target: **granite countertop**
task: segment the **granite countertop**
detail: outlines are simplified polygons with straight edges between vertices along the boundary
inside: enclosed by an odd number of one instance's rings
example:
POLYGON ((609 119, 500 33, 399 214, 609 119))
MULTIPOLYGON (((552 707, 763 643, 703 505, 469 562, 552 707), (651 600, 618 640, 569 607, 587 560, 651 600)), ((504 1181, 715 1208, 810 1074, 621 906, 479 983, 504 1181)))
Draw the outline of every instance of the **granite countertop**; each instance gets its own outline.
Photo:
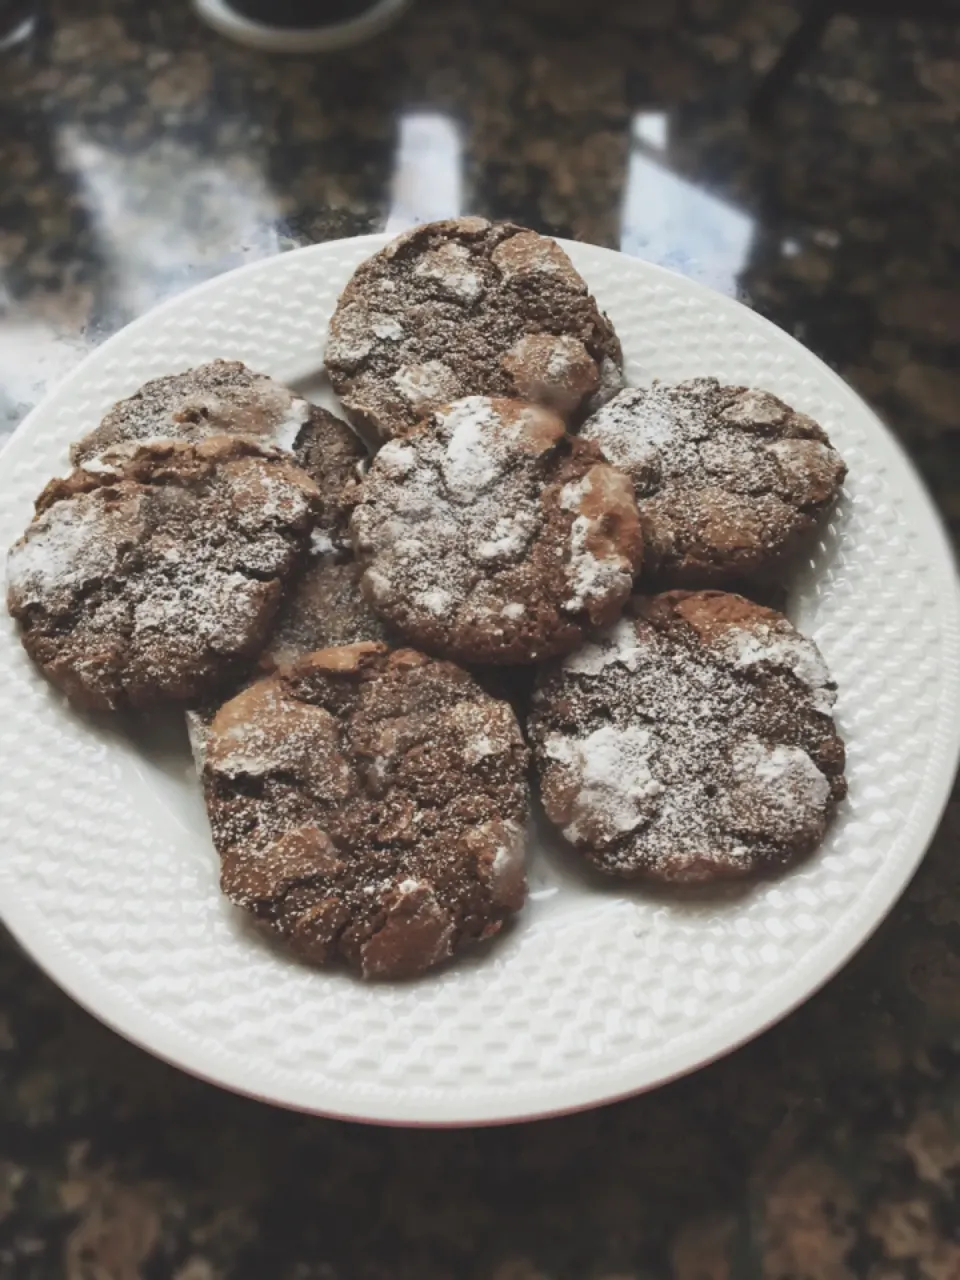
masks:
MULTIPOLYGON (((743 104, 795 21, 787 0, 646 0, 585 6, 565 0, 418 0, 399 26, 375 42, 337 58, 274 59, 232 47, 195 22, 187 1, 50 0, 36 38, 0 59, 0 306, 0 419, 8 429, 93 345, 162 298, 245 261, 313 241, 464 211, 515 218, 547 231, 624 248, 740 296, 814 348, 885 415, 924 473, 952 530, 960 530, 960 163, 960 31, 955 27, 836 18, 822 50, 784 98, 776 125, 763 137, 748 130, 743 104)), ((960 1267, 960 810, 953 803, 916 882, 862 953, 811 1002, 765 1036, 702 1072, 644 1097, 575 1117, 497 1130, 432 1133, 379 1130, 291 1115, 220 1091, 149 1058, 74 1006, 8 939, 0 943, 0 1276, 28 1280, 395 1280, 654 1280, 958 1280, 960 1267)))

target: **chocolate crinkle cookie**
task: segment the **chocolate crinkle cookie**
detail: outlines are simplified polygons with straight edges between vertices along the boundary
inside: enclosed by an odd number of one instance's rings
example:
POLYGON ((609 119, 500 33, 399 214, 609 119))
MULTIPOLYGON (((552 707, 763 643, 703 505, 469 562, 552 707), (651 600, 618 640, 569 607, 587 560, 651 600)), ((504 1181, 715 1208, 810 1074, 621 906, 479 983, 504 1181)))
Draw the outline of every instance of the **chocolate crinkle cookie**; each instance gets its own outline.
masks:
POLYGON ((358 436, 345 422, 269 377, 252 371, 239 361, 217 360, 177 374, 148 381, 137 393, 113 406, 97 428, 71 447, 71 460, 90 469, 103 454, 115 461, 136 451, 142 444, 171 439, 197 441, 216 435, 241 435, 293 452, 298 463, 320 487, 321 502, 316 521, 318 535, 327 534, 332 547, 346 545, 346 530, 353 494, 365 467, 367 451, 358 436))
POLYGON ((408 649, 391 651, 383 644, 368 643, 317 651, 251 686, 221 708, 211 726, 204 770, 205 793, 225 894, 288 943, 303 958, 323 965, 341 957, 367 978, 407 977, 439 964, 466 945, 493 936, 524 901, 523 833, 527 814, 526 750, 512 709, 486 695, 464 670, 408 649))
POLYGON ((846 793, 843 746, 831 717, 836 688, 815 645, 798 633, 784 616, 730 593, 677 591, 633 600, 630 613, 605 633, 542 675, 529 726, 547 815, 596 868, 616 876, 688 883, 735 877, 781 867, 812 851, 820 842, 836 806, 846 793))
POLYGON ((520 402, 477 396, 456 401, 381 449, 373 461, 352 519, 353 542, 364 568, 363 585, 379 613, 407 640, 434 653, 471 663, 527 663, 573 649, 588 628, 613 621, 627 598, 642 553, 638 521, 630 480, 605 462, 596 445, 568 435, 560 418, 550 410, 520 402))
POLYGON ((398 238, 358 268, 342 295, 330 324, 325 360, 328 373, 352 423, 373 439, 387 440, 445 403, 474 393, 540 402, 573 419, 612 396, 622 385, 622 356, 617 336, 563 250, 552 240, 516 225, 466 217, 420 226, 398 238))
POLYGON ((599 445, 608 459, 633 477, 644 532, 646 576, 663 586, 714 586, 768 577, 805 544, 837 497, 847 469, 818 423, 767 392, 721 385, 715 378, 701 378, 675 385, 660 384, 624 390, 584 423, 582 434, 599 445))
POLYGON ((266 375, 254 372, 238 361, 215 360, 183 372, 147 381, 134 395, 115 404, 97 428, 71 446, 71 460, 77 465, 87 463, 112 447, 167 439, 198 440, 214 435, 245 435, 292 451, 313 407, 309 402, 266 375))
POLYGON ((217 436, 195 443, 169 441, 145 446, 112 462, 101 456, 93 470, 78 468, 66 478, 52 481, 37 500, 35 518, 8 556, 8 608, 19 623, 25 649, 51 681, 79 705, 91 709, 148 706, 162 701, 197 701, 229 685, 258 654, 268 637, 287 582, 302 560, 319 503, 318 488, 287 454, 244 438, 217 436))

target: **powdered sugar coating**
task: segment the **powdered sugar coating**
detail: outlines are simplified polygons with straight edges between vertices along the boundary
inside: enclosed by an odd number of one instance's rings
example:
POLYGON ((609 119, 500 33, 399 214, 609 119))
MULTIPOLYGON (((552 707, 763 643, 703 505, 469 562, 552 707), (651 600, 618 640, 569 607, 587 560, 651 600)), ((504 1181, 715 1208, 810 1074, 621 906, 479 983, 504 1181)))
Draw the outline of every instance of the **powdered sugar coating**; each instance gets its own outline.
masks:
POLYGON ((589 822, 594 823, 599 814, 605 836, 616 838, 632 831, 650 817, 650 803, 663 789, 663 784, 655 778, 651 770, 652 737, 648 729, 632 725, 622 728, 603 724, 582 738, 552 733, 545 740, 543 749, 547 758, 570 770, 580 778, 582 786, 574 807, 573 817, 565 830, 572 840, 578 839, 577 813, 582 810, 589 822))
POLYGON ((545 404, 566 416, 577 417, 622 387, 622 357, 616 336, 562 249, 553 241, 510 223, 494 224, 480 218, 463 218, 416 227, 360 266, 342 294, 330 325, 325 358, 330 378, 352 422, 370 438, 389 439, 446 402, 474 394, 521 398, 545 404))
POLYGON ((570 654, 564 662, 564 670, 584 674, 595 675, 611 664, 620 664, 628 670, 635 670, 637 662, 642 659, 642 647, 638 641, 635 625, 629 618, 622 618, 611 627, 570 654))
POLYGON ((740 833, 754 834, 788 843, 794 842, 798 834, 819 833, 824 813, 831 803, 831 783, 800 746, 767 743, 756 737, 747 737, 730 751, 731 787, 718 798, 724 824, 740 833))
POLYGON ((846 468, 819 425, 769 393, 740 387, 725 387, 711 377, 678 384, 625 389, 584 423, 583 435, 599 444, 608 459, 633 477, 648 550, 646 572, 664 585, 718 585, 735 580, 767 577, 805 543, 837 496, 846 468))
POLYGON ((561 419, 545 408, 475 395, 449 405, 399 439, 387 443, 373 461, 352 521, 354 544, 365 569, 363 585, 379 612, 407 639, 432 651, 469 662, 531 662, 574 647, 587 626, 610 622, 627 598, 641 551, 636 514, 628 479, 602 462, 597 448, 566 434, 561 419))
POLYGON ((71 460, 76 464, 88 464, 109 448, 134 442, 146 443, 164 439, 198 440, 221 434, 240 434, 292 451, 312 411, 309 402, 266 375, 254 372, 238 361, 216 360, 183 372, 151 380, 132 396, 113 407, 97 428, 71 447, 71 460))
POLYGON ((324 650, 310 655, 245 690, 217 713, 207 739, 203 781, 214 839, 221 858, 223 891, 307 958, 320 964, 343 958, 365 977, 408 977, 441 962, 467 944, 494 935, 524 901, 523 834, 527 810, 526 749, 510 706, 487 696, 464 671, 408 650, 389 651, 385 645, 369 643, 324 650))
POLYGON ((547 814, 599 869, 615 875, 692 882, 779 867, 815 848, 844 789, 842 745, 827 711, 836 693, 813 643, 799 636, 783 616, 729 593, 680 591, 634 599, 627 618, 541 675, 529 725, 547 814))
POLYGON ((813 642, 796 632, 788 624, 778 623, 771 625, 761 623, 750 629, 730 629, 725 633, 719 646, 721 652, 730 657, 737 668, 742 669, 764 664, 789 670, 808 691, 815 710, 827 715, 831 714, 836 698, 836 690, 824 661, 813 642))
POLYGON ((282 588, 301 558, 319 505, 319 492, 307 476, 279 451, 245 439, 220 436, 194 444, 179 442, 149 445, 90 472, 79 468, 64 480, 52 481, 37 502, 37 516, 8 557, 8 607, 20 624, 23 644, 48 677, 81 706, 100 709, 199 699, 228 684, 262 647, 280 602, 282 588))
POLYGON ((72 446, 71 458, 92 473, 132 456, 141 445, 168 439, 198 441, 218 434, 247 436, 290 452, 320 489, 320 507, 316 517, 318 535, 327 535, 333 548, 347 545, 346 529, 354 490, 363 474, 368 451, 350 427, 326 409, 311 403, 266 375, 256 373, 237 361, 216 360, 186 371, 147 382, 136 394, 113 407, 97 429, 72 446))
POLYGON ((596 520, 582 513, 589 505, 592 488, 592 478, 589 474, 574 484, 565 485, 560 493, 560 503, 563 508, 575 513, 570 527, 568 577, 572 591, 562 607, 574 613, 587 608, 590 601, 603 597, 611 592, 618 593, 624 589, 624 568, 621 558, 596 554, 594 544, 596 520))
POLYGON ((73 504, 58 504, 40 514, 31 529, 31 535, 22 539, 11 549, 7 559, 7 583, 10 593, 26 606, 41 606, 48 597, 64 597, 88 582, 116 572, 120 561, 120 548, 103 538, 98 504, 86 495, 73 504))

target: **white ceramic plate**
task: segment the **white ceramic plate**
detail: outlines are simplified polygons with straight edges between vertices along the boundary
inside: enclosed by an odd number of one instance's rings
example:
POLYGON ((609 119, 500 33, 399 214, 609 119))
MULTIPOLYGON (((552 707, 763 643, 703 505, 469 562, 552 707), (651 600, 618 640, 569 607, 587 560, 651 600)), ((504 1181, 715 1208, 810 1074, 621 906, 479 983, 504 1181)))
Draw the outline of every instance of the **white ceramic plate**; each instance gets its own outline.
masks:
MULTIPOLYGON (((949 791, 960 739, 957 589, 948 544, 918 479, 885 427, 833 373, 791 338, 747 309, 678 276, 600 248, 565 245, 622 336, 630 382, 706 374, 770 389, 822 422, 850 465, 846 496, 792 596, 791 615, 819 644, 841 688, 837 716, 848 747, 850 795, 819 854, 777 881, 711 897, 655 895, 591 879, 542 837, 531 838, 532 899, 510 934, 450 969, 407 985, 363 985, 346 973, 311 971, 260 942, 218 892, 216 862, 181 728, 135 737, 79 719, 32 669, 5 614, 0 628, 0 899, 7 924, 40 964, 76 999, 130 1039, 199 1076, 286 1106, 371 1121, 438 1124, 497 1122, 579 1108, 648 1088, 715 1058, 781 1017, 841 966, 888 911, 921 858, 949 791)), ((32 499, 51 475, 65 470, 68 441, 92 427, 111 404, 149 379, 222 355, 324 395, 318 376, 323 335, 337 295, 356 264, 387 240, 369 237, 311 247, 234 271, 168 302, 103 344, 28 417, 5 450, 0 475, 0 546, 11 544, 29 519, 32 499)))

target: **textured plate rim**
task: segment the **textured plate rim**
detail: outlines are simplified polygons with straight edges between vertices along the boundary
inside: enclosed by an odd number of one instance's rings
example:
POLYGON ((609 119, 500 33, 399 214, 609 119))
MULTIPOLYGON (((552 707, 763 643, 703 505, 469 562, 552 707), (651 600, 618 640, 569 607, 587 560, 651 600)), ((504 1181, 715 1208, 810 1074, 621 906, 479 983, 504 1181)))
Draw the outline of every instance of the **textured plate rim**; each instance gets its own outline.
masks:
MULTIPOLYGON (((237 1063, 232 1054, 197 1044, 161 1014, 144 1009, 93 972, 78 968, 60 936, 48 927, 28 897, 6 890, 2 906, 4 923, 26 952, 81 1006, 136 1045, 195 1076, 250 1097, 315 1114, 381 1124, 443 1126, 511 1123, 581 1110, 652 1089, 707 1065, 768 1029, 815 993, 851 959, 891 910, 923 858, 947 802, 960 755, 960 598, 952 549, 939 516, 913 464, 892 432, 836 373, 784 331, 740 303, 676 273, 613 250, 559 240, 570 253, 612 257, 629 264, 629 270, 646 273, 761 333, 773 331, 777 342, 798 346, 826 383, 870 425, 872 440, 897 472, 901 500, 926 548, 941 593, 942 664, 937 674, 942 712, 931 741, 931 762, 905 834, 908 844, 897 859, 889 859, 874 873, 869 890, 805 959, 760 992, 716 1020, 706 1034, 684 1034, 649 1059, 645 1069, 600 1067, 578 1081, 550 1080, 534 1091, 530 1085, 488 1088, 483 1099, 450 1101, 421 1086, 406 1087, 387 1100, 381 1089, 356 1082, 347 1087, 328 1081, 329 1097, 317 1097, 315 1088, 277 1069, 269 1080, 237 1063)), ((380 234, 320 243, 244 265, 165 300, 109 338, 58 383, 28 415, 5 444, 0 459, 43 420, 50 402, 83 376, 89 360, 99 358, 135 330, 147 329, 160 315, 237 277, 268 272, 279 258, 334 255, 346 245, 376 250, 394 237, 380 234)))

